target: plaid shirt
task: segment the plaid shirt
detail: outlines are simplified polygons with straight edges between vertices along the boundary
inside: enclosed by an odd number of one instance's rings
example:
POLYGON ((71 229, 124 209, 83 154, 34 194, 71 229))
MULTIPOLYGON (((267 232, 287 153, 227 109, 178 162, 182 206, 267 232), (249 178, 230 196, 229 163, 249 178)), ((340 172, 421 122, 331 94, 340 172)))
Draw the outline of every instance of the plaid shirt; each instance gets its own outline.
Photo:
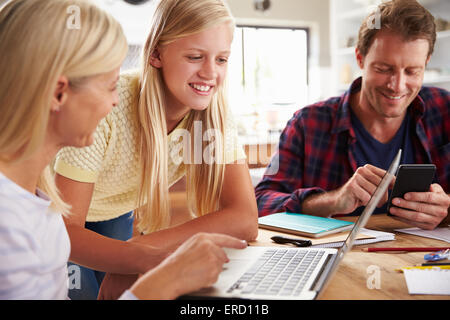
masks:
MULTIPOLYGON (((353 82, 349 90, 340 97, 336 97, 298 110, 289 122, 280 137, 279 148, 261 181, 255 189, 260 217, 266 215, 277 212, 302 212, 301 204, 306 197, 314 193, 334 190, 345 184, 351 177, 358 167, 355 158, 355 148, 356 136, 351 124, 350 103, 350 96, 361 90, 362 79, 360 78, 353 82), (277 172, 269 176, 268 171, 277 172)), ((427 87, 423 87, 408 109, 410 115, 415 127, 411 137, 415 152, 415 163, 434 163, 437 167, 435 181, 441 185, 445 192, 449 193, 450 181, 450 92, 442 89, 427 87)))

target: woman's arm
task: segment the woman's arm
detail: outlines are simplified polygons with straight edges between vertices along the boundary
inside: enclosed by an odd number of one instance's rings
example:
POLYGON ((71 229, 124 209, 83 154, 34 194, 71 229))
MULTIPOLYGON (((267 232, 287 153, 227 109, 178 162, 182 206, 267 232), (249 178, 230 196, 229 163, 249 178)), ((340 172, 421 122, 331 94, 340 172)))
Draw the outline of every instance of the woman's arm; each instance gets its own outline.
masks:
POLYGON ((226 165, 223 187, 220 202, 220 209, 218 210, 173 227, 134 238, 133 241, 150 244, 157 246, 164 245, 178 246, 189 237, 199 232, 206 232, 227 234, 237 238, 249 241, 253 240, 257 237, 258 229, 257 217, 258 217, 256 201, 247 164, 234 163, 226 165))
POLYGON ((222 248, 227 247, 227 248, 242 249, 246 247, 246 243, 237 239, 221 234, 199 233, 189 239, 184 243, 172 254, 159 265, 155 268, 148 272, 132 285, 130 290, 138 299, 174 299, 180 295, 194 291, 204 287, 208 287, 214 284, 223 268, 223 264, 229 261, 229 260, 222 248))
POLYGON ((71 248, 70 261, 96 270, 108 272, 127 274, 132 274, 143 273, 160 263, 167 255, 166 251, 138 243, 126 242, 109 238, 89 230, 84 227, 94 188, 94 184, 75 181, 60 175, 56 173, 55 180, 58 188, 64 201, 72 206, 71 213, 64 219, 71 243, 71 248))

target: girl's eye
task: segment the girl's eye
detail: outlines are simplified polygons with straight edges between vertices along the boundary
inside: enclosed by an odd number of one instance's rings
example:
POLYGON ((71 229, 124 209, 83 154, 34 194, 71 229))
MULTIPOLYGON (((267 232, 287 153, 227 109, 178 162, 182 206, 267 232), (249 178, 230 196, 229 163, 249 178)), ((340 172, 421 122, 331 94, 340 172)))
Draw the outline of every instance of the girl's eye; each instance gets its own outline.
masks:
POLYGON ((186 58, 190 59, 188 60, 197 61, 201 59, 203 57, 199 56, 189 56, 186 58))

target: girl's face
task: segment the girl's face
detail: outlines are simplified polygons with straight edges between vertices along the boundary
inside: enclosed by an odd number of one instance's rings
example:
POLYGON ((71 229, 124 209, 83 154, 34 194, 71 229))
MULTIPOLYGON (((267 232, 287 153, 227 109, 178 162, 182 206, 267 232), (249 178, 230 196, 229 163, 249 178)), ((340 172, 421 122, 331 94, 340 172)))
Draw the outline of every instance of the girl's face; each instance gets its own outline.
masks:
POLYGON ((168 116, 187 113, 190 109, 197 110, 203 110, 207 108, 214 94, 222 84, 226 76, 228 62, 233 34, 233 30, 230 23, 224 23, 193 35, 178 39, 168 44, 158 48, 159 57, 151 62, 153 66, 161 69, 167 92, 166 101, 166 111, 168 116))
POLYGON ((94 133, 99 122, 103 118, 111 111, 112 107, 118 104, 119 99, 116 87, 119 76, 120 67, 110 72, 91 77, 78 88, 71 88, 70 85, 67 91, 67 98, 61 106, 57 116, 55 116, 54 135, 60 139, 63 146, 85 147, 91 145, 94 140, 94 133))

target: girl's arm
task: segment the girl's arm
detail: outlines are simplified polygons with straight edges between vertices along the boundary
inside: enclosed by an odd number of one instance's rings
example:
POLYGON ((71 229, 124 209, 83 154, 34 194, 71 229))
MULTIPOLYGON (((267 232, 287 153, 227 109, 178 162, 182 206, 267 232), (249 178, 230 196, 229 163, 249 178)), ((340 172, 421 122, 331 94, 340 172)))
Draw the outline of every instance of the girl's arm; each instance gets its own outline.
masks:
POLYGON ((258 231, 258 215, 255 196, 247 164, 236 163, 226 165, 223 188, 220 200, 220 209, 218 210, 173 227, 141 236, 135 237, 133 241, 159 246, 172 246, 177 247, 189 237, 199 232, 206 232, 227 234, 243 240, 252 241, 257 237, 258 231))
POLYGON ((72 206, 71 213, 67 215, 64 219, 71 243, 71 248, 70 261, 97 270, 101 271, 125 274, 131 274, 144 273, 158 264, 167 256, 167 252, 160 249, 153 248, 147 245, 117 240, 106 237, 85 228, 86 218, 94 189, 94 184, 75 181, 60 175, 56 173, 55 180, 58 188, 64 201, 72 206))

